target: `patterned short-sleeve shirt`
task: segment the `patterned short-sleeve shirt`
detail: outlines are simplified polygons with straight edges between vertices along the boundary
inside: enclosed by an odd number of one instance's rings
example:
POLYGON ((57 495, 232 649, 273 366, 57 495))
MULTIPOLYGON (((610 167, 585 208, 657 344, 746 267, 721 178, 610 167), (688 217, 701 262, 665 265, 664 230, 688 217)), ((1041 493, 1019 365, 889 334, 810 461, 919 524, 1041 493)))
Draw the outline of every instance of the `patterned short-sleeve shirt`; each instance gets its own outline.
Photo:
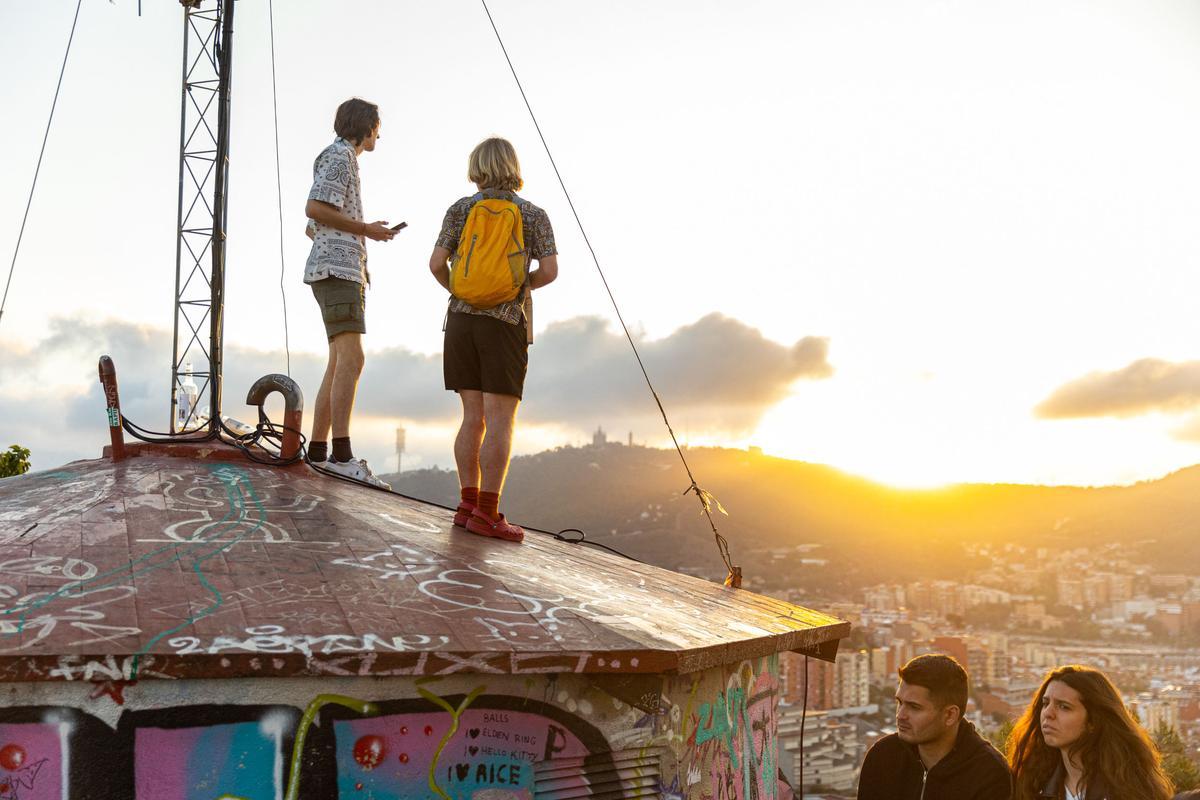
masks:
MULTIPOLYGON (((339 137, 318 155, 313 166, 313 183, 308 198, 335 206, 352 219, 360 222, 364 220, 357 157, 354 145, 339 137)), ((365 238, 310 220, 309 227, 314 233, 313 243, 306 265, 304 281, 310 284, 328 277, 334 277, 363 283, 367 281, 367 256, 365 238)))
MULTIPOLYGON (((483 190, 482 197, 505 199, 516 204, 521 214, 523 237, 526 254, 526 273, 532 261, 557 254, 553 230, 548 216, 544 210, 511 192, 502 190, 483 190)), ((449 311, 491 316, 512 324, 523 324, 526 320, 525 304, 530 295, 528 280, 516 299, 489 309, 478 309, 455 297, 450 298, 449 311)), ((456 201, 447 211, 435 245, 453 252, 457 249, 461 235, 471 208, 475 202, 475 196, 468 196, 456 201)))

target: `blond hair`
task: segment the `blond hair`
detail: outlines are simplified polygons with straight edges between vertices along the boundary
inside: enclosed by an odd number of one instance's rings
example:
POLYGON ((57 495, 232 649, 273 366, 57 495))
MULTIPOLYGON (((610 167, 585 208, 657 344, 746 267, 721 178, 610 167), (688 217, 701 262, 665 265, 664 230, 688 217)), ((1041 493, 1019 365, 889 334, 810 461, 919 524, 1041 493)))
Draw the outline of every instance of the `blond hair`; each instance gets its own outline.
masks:
POLYGON ((481 189, 498 189, 512 191, 519 191, 523 185, 519 163, 515 150, 510 142, 500 137, 493 137, 485 140, 476 146, 469 155, 468 178, 481 189))

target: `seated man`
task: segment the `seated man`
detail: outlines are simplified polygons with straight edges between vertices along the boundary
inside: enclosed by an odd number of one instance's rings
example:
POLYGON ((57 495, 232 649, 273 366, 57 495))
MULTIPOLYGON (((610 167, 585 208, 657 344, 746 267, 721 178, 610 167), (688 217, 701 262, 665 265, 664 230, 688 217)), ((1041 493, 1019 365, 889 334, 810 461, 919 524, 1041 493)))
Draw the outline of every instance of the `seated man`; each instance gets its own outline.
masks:
POLYGON ((916 657, 899 669, 900 682, 896 694, 897 733, 883 737, 872 746, 865 758, 859 780, 858 800, 1012 800, 1012 782, 1005 758, 962 717, 969 695, 967 672, 950 656, 930 654, 916 657))
POLYGON ((468 176, 480 192, 456 201, 448 210, 430 260, 431 273, 451 294, 445 329, 443 356, 445 388, 459 393, 464 416, 454 446, 462 497, 453 523, 475 534, 522 542, 524 529, 507 521, 499 511, 499 501, 507 471, 517 408, 522 397, 531 334, 530 291, 548 284, 558 276, 554 235, 546 212, 515 194, 523 186, 518 159, 511 143, 498 137, 481 142, 469 156, 468 176), (494 274, 500 284, 480 287, 472 283, 494 274), (532 260, 538 260, 538 268, 528 271, 532 260))

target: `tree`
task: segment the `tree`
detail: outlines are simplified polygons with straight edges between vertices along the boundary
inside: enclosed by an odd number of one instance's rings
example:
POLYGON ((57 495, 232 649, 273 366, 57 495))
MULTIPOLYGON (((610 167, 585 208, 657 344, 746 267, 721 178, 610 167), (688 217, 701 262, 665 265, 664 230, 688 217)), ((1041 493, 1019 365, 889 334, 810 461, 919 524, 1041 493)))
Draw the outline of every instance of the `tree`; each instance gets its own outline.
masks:
POLYGON ((1185 744, 1177 732, 1161 723, 1153 735, 1153 740, 1161 755, 1164 770, 1174 785, 1176 791, 1184 791, 1200 787, 1200 767, 1188 757, 1185 744))
POLYGON ((1015 726, 1014 720, 1006 720, 1001 726, 987 735, 988 740, 1002 753, 1006 753, 1007 741, 1015 726))
POLYGON ((6 452, 0 453, 0 478, 22 475, 30 469, 30 450, 14 444, 6 452))

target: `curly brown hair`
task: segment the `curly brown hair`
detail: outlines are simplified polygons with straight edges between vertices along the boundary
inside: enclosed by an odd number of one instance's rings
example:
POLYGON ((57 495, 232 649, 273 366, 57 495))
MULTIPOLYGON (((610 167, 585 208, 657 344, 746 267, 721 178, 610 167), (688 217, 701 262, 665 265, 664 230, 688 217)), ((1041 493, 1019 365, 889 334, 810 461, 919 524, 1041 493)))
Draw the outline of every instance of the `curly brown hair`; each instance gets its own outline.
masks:
POLYGON ((1119 800, 1169 800, 1172 792, 1171 785, 1161 767, 1161 758, 1149 736, 1128 711, 1114 685, 1102 672, 1085 666, 1067 665, 1050 672, 1008 738, 1007 756, 1014 778, 1014 800, 1038 800, 1044 787, 1062 762, 1061 751, 1048 745, 1043 736, 1040 720, 1044 696, 1051 682, 1058 681, 1080 693, 1090 729, 1071 749, 1073 757, 1083 766, 1083 786, 1104 785, 1110 797, 1119 800))
POLYGON ((339 105, 335 115, 334 126, 335 132, 339 137, 357 145, 372 132, 380 120, 377 105, 356 97, 345 101, 339 105))

